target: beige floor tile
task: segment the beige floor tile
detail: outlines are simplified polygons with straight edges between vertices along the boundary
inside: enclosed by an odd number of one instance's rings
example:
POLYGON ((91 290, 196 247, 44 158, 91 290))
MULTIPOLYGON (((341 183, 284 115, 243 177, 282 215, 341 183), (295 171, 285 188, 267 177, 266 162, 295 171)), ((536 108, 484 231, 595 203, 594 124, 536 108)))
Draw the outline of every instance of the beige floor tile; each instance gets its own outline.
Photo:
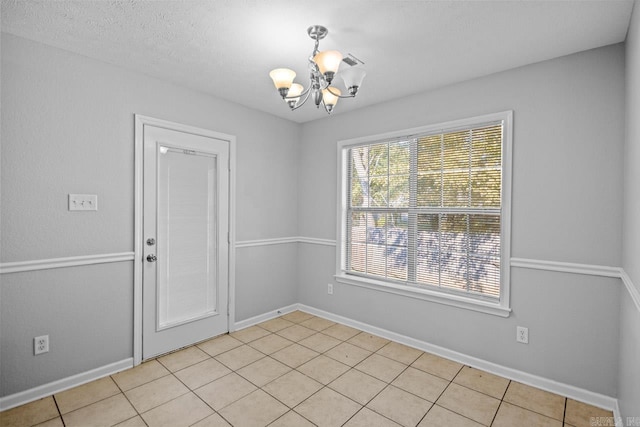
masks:
POLYGON ((558 420, 563 420, 565 403, 565 398, 561 396, 542 390, 515 381, 511 381, 504 396, 504 401, 558 420))
POLYGON ((458 384, 463 385, 474 390, 487 394, 498 399, 502 399, 509 384, 509 380, 505 378, 477 369, 465 365, 456 376, 453 381, 458 384))
POLYGON ((134 417, 115 425, 114 427, 147 427, 147 425, 142 418, 138 415, 134 417))
POLYGON ((213 414, 215 412, 193 393, 188 393, 142 414, 142 417, 149 427, 187 427, 213 414))
POLYGON ((64 414, 120 393, 120 390, 115 383, 109 376, 104 378, 90 382, 86 384, 55 394, 55 399, 61 414, 64 414))
POLYGON ((298 344, 293 344, 272 354, 271 357, 293 368, 296 368, 312 359, 318 355, 318 353, 312 350, 298 344))
POLYGON ((265 357, 236 371, 236 373, 248 380, 256 386, 261 387, 290 371, 291 368, 276 360, 269 357, 265 357))
POLYGON ((231 425, 224 420, 219 414, 215 413, 200 421, 191 427, 231 427, 231 425))
POLYGON ((343 341, 345 341, 358 334, 362 331, 345 325, 340 324, 336 324, 323 330, 322 333, 343 341))
POLYGON ((499 408, 492 426, 499 427, 511 427, 517 425, 521 425, 531 427, 562 427, 562 422, 554 419, 505 402, 502 402, 499 408))
POLYGON ((315 317, 311 314, 305 312, 299 311, 294 311, 285 315, 281 316, 281 318, 292 322, 295 323, 300 323, 315 317))
MULTIPOLYGON (((57 417, 39 424, 37 424, 33 427, 64 427, 63 419, 59 416, 57 417)), ((4 426, 0 421, 0 425, 4 426)), ((0 420, 1 421, 1 417, 0 420)))
POLYGON ((152 360, 113 375, 112 378, 120 388, 121 390, 126 391, 159 378, 170 374, 170 372, 161 364, 156 360, 152 360))
POLYGON ((589 426, 600 423, 600 425, 606 425, 607 422, 613 422, 614 419, 612 411, 603 409, 571 399, 567 399, 566 404, 565 416, 564 421, 576 427, 589 426))
POLYGON ((158 358, 157 360, 170 371, 175 372, 207 359, 211 356, 201 350, 197 346, 193 346, 158 358))
POLYGON ((369 375, 355 369, 351 369, 328 385, 332 389, 363 405, 367 404, 374 397, 388 385, 386 383, 369 375))
POLYGON ((326 335, 322 333, 317 333, 298 342, 299 344, 318 352, 323 353, 341 343, 341 341, 333 337, 326 335))
POLYGON ((70 427, 78 426, 83 427, 111 426, 131 418, 137 415, 135 410, 122 394, 118 394, 108 398, 62 415, 65 426, 70 427))
POLYGON ((411 366, 440 377, 450 381, 455 377, 463 366, 462 364, 440 357, 430 353, 423 353, 411 366))
POLYGON ((348 340, 348 342, 357 346, 365 349, 369 351, 374 352, 380 349, 390 342, 390 341, 384 338, 366 332, 362 332, 348 340))
POLYGON ((449 381, 414 368, 409 367, 396 378, 391 384, 395 386, 431 402, 435 402, 449 384, 449 381))
POLYGON ((431 407, 432 403, 393 386, 388 386, 370 402, 367 405, 368 408, 404 426, 409 427, 413 427, 418 423, 431 407))
POLYGON ((423 352, 420 350, 401 344, 394 342, 390 342, 376 352, 381 355, 400 362, 409 365, 415 361, 423 352))
POLYGON ((489 425, 493 419, 497 411, 500 401, 482 393, 467 388, 454 383, 451 383, 437 401, 438 405, 485 425, 489 425))
POLYGON ((324 388, 303 402, 295 408, 295 411, 318 426, 340 426, 350 419, 354 414, 360 410, 361 406, 355 402, 328 388, 324 388))
POLYGON ((289 411, 281 417, 269 425, 269 427, 315 427, 312 423, 293 411, 289 411))
POLYGON ((295 324, 280 317, 276 318, 257 324, 259 326, 271 332, 276 332, 287 327, 293 326, 295 324))
POLYGON ((320 355, 297 368, 297 370, 325 385, 329 383, 337 378, 349 369, 349 366, 322 355, 320 355))
POLYGON ((0 424, 4 427, 10 427, 27 425, 29 426, 44 422, 55 418, 59 416, 58 410, 54 398, 50 396, 12 409, 0 412, 0 424))
POLYGON ((250 427, 265 426, 286 413, 290 409, 262 390, 257 390, 226 407, 220 411, 220 415, 230 422, 234 427, 250 427))
POLYGON ((264 354, 247 345, 243 345, 221 354, 220 354, 214 358, 229 368, 235 371, 266 356, 264 354))
POLYGON ((344 427, 399 427, 400 425, 381 415, 376 413, 365 407, 363 408, 344 425, 344 427))
MULTIPOLYGON (((57 417, 47 421, 43 422, 43 423, 37 424, 33 427, 64 427, 64 422, 62 421, 62 417, 57 417)), ((0 425, 4 427, 4 424, 0 424, 0 425)))
POLYGON ((343 363, 352 367, 359 363, 370 355, 371 355, 371 351, 366 350, 360 347, 354 345, 347 342, 344 342, 326 352, 325 355, 343 363))
POLYGON ((176 398, 190 391, 189 389, 173 376, 169 375, 140 386, 125 392, 127 397, 139 413, 145 412, 153 408, 176 398))
MULTIPOLYGON (((470 419, 441 407, 437 405, 434 405, 418 425, 418 427, 480 427, 483 425, 470 419)), ((517 424, 512 427, 521 426, 517 424)))
POLYGON ((322 384, 305 375, 297 371, 291 371, 266 385, 262 389, 270 394, 290 408, 294 407, 322 388, 322 384))
POLYGON ((335 322, 323 318, 317 317, 312 318, 304 321, 299 324, 313 330, 317 331, 321 331, 335 324, 335 322))
POLYGON ((232 371, 221 363, 214 359, 210 358, 181 370, 173 374, 189 388, 193 390, 232 372, 232 371))
POLYGON ((281 330, 275 333, 285 338, 294 342, 300 341, 316 333, 316 331, 305 327, 298 324, 289 327, 281 330))
POLYGON ((258 326, 253 326, 231 333, 230 336, 243 342, 246 343, 250 342, 267 335, 271 333, 270 332, 258 326))
POLYGON ((228 375, 212 382, 194 391, 202 399, 215 410, 218 411, 223 408, 257 389, 252 383, 234 373, 228 375))
POLYGON ((377 427, 405 425, 458 427, 548 426, 581 427, 614 420, 611 412, 513 381, 343 325, 298 311, 228 335, 223 335, 129 369, 38 401, 0 413, 0 425, 10 427, 20 425, 47 427, 116 425, 120 427, 137 427, 162 425, 207 427, 271 425, 275 427, 324 425, 377 427))
POLYGON ((355 368, 388 383, 395 379, 401 372, 407 368, 407 366, 401 363, 376 354, 373 354, 358 364, 355 368))
POLYGON ((226 334, 201 343, 196 346, 212 357, 230 350, 240 346, 244 343, 242 341, 238 340, 227 334, 226 334))
POLYGON ((271 334, 253 341, 249 345, 254 348, 267 355, 273 353, 286 347, 294 343, 278 335, 274 334, 271 334))

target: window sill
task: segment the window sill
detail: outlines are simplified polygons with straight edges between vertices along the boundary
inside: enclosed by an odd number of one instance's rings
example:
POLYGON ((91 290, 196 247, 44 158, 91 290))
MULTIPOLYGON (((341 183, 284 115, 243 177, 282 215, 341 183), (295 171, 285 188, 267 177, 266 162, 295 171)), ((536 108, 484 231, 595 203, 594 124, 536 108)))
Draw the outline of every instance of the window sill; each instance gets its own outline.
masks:
POLYGON ((349 275, 342 273, 334 276, 337 282, 403 296, 437 303, 503 317, 510 317, 511 309, 502 305, 495 303, 467 298, 463 296, 432 291, 427 289, 421 289, 394 283, 349 275))

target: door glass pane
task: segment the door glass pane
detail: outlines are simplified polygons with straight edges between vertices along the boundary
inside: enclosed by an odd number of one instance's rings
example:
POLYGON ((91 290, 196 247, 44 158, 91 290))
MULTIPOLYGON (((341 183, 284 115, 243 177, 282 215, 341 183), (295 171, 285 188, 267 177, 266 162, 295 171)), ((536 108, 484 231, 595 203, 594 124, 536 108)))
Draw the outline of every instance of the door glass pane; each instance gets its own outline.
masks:
POLYGON ((216 157, 210 155, 197 153, 193 151, 161 148, 158 163, 158 253, 157 268, 158 330, 208 316, 217 313, 217 229, 216 206, 217 202, 216 185, 216 157))

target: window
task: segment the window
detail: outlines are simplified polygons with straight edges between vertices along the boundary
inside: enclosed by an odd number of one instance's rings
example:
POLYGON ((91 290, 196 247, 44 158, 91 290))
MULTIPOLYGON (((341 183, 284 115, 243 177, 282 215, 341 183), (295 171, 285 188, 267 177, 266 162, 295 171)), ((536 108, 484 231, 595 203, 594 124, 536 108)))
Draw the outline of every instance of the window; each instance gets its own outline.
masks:
POLYGON ((348 283, 508 316, 508 300, 510 199, 511 111, 386 135, 339 142, 338 154, 340 163, 339 243, 337 280, 348 283))

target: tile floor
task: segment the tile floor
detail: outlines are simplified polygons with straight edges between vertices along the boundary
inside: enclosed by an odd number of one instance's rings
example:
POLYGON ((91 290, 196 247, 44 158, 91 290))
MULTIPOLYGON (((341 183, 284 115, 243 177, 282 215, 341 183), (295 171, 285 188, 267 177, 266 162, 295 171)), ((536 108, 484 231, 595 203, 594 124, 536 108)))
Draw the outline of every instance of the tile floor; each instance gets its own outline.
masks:
POLYGON ((311 426, 380 427, 391 426, 574 426, 604 425, 613 413, 512 381, 303 312, 297 311, 231 334, 221 336, 145 363, 139 366, 10 410, 0 413, 0 426, 199 426, 300 427, 311 426))

